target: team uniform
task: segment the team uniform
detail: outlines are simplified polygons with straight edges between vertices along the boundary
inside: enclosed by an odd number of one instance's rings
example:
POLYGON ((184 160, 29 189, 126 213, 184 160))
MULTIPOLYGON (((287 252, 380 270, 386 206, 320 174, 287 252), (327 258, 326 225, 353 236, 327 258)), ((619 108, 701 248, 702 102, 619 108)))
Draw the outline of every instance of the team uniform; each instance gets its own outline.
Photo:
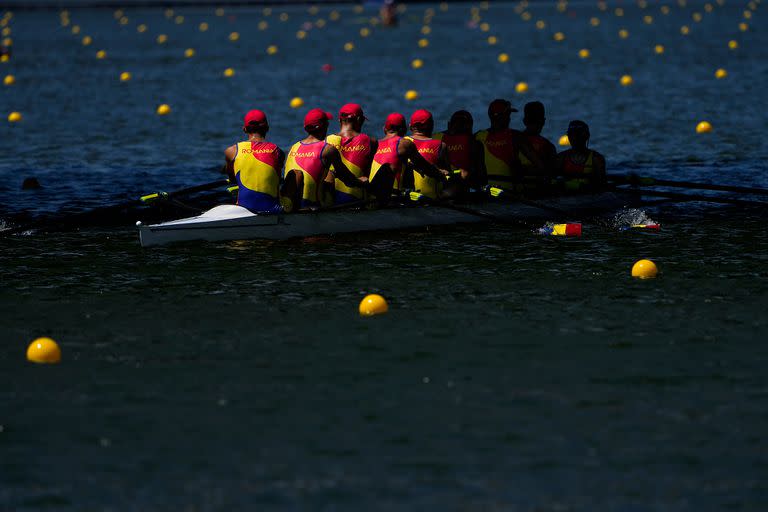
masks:
POLYGON ((392 171, 394 175, 394 182, 393 189, 400 190, 402 187, 403 163, 398 153, 399 143, 404 138, 396 135, 391 137, 379 140, 378 147, 373 159, 371 167, 370 181, 373 181, 378 171, 384 166, 388 166, 392 171))
MULTIPOLYGON (((362 133, 350 138, 344 138, 337 134, 328 136, 325 140, 339 151, 342 161, 351 172, 358 178, 366 176, 368 171, 367 167, 369 162, 372 148, 370 136, 362 133)), ((337 178, 335 181, 335 192, 334 203, 341 204, 362 200, 364 197, 364 189, 349 187, 337 178)))
MULTIPOLYGON (((414 190, 432 199, 437 199, 442 191, 442 182, 438 179, 429 176, 425 176, 415 169, 413 169, 414 190)), ((412 141, 420 155, 430 164, 436 165, 439 159, 442 141, 434 139, 417 139, 410 137, 405 137, 412 141)))
POLYGON ((319 141, 311 143, 303 143, 299 141, 292 146, 287 156, 285 167, 286 173, 292 170, 303 172, 303 190, 301 196, 301 207, 321 207, 321 202, 320 194, 322 183, 325 177, 325 167, 322 160, 322 154, 328 142, 323 141, 319 141))
POLYGON ((462 171, 471 172, 473 165, 473 147, 474 139, 471 134, 451 134, 441 132, 434 134, 435 140, 439 140, 446 144, 447 153, 448 159, 451 164, 452 169, 456 174, 462 171))
POLYGON ((505 187, 511 182, 519 179, 520 162, 518 156, 517 138, 519 131, 508 128, 503 130, 496 131, 482 130, 475 135, 475 139, 482 144, 488 184, 492 186, 505 187))
POLYGON ((243 141, 236 145, 237 151, 233 163, 235 177, 238 187, 237 204, 255 212, 276 212, 280 210, 279 193, 280 171, 278 167, 280 162, 280 149, 274 144, 270 142, 259 142, 243 141))

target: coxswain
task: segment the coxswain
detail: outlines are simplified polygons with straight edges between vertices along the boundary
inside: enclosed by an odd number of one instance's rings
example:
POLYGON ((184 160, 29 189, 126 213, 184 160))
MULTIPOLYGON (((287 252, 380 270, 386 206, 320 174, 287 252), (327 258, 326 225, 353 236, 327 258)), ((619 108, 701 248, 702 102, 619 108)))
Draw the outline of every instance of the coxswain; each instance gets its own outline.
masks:
POLYGON ((403 190, 405 163, 409 162, 412 167, 424 175, 440 179, 449 173, 447 171, 443 172, 434 165, 423 158, 419 152, 414 141, 404 137, 406 133, 406 121, 403 115, 399 113, 392 113, 387 116, 384 126, 384 137, 378 141, 378 147, 371 166, 370 180, 372 188, 379 188, 378 182, 388 183, 388 188, 398 191, 403 190))
POLYGON ((570 121, 567 132, 571 148, 562 152, 557 155, 557 165, 558 175, 562 177, 566 189, 573 191, 593 191, 604 187, 606 183, 606 173, 605 158, 598 152, 587 148, 591 133, 588 126, 585 122, 578 120, 570 121))
POLYGON ((444 132, 435 133, 434 138, 445 143, 449 162, 455 177, 460 177, 463 184, 474 187, 478 185, 477 174, 478 165, 482 158, 483 146, 473 136, 473 117, 467 110, 460 110, 453 113, 444 132))
MULTIPOLYGON (((366 118, 360 105, 351 103, 343 106, 339 112, 340 129, 338 133, 327 136, 326 141, 338 150, 345 165, 356 177, 368 177, 374 154, 377 148, 377 140, 361 132, 366 118)), ((329 173, 326 179, 327 186, 334 191, 334 204, 342 204, 364 200, 364 190, 358 187, 348 187, 339 179, 333 177, 333 173, 329 173)))
POLYGON ((442 194, 446 179, 450 174, 451 164, 449 160, 446 144, 442 141, 433 137, 434 121, 430 111, 423 109, 419 109, 412 114, 409 125, 412 134, 406 138, 412 141, 420 155, 429 163, 442 170, 439 175, 425 173, 409 164, 409 171, 413 171, 413 187, 415 191, 431 199, 438 199, 442 194))
POLYGON ((333 178, 338 177, 346 186, 354 188, 365 188, 365 178, 358 178, 348 169, 341 159, 339 151, 325 140, 332 115, 318 108, 309 111, 304 118, 304 127, 308 136, 294 144, 289 151, 286 161, 282 195, 290 199, 293 204, 298 204, 303 208, 320 208, 323 195, 324 183, 327 175, 331 174, 333 178))
POLYGON ((523 153, 536 167, 542 169, 544 165, 525 139, 520 131, 510 128, 511 113, 519 111, 512 107, 509 101, 502 99, 495 99, 489 104, 488 112, 490 128, 476 132, 475 139, 483 145, 483 156, 480 171, 481 182, 486 181, 491 186, 511 189, 516 188, 522 188, 518 185, 522 182, 522 167, 517 154, 523 153))
POLYGON ((526 156, 522 151, 518 151, 518 159, 521 163, 523 179, 527 190, 543 190, 549 186, 554 175, 557 152, 554 144, 540 134, 545 123, 545 109, 543 103, 536 101, 527 103, 524 107, 524 115, 523 122, 525 126, 523 136, 541 161, 543 168, 536 167, 526 156))
POLYGON ((243 130, 248 137, 247 141, 239 142, 225 150, 226 172, 230 181, 238 185, 237 204, 255 212, 277 213, 280 209, 279 192, 280 174, 285 158, 284 152, 276 145, 265 140, 270 127, 265 114, 260 110, 251 110, 245 115, 243 130))

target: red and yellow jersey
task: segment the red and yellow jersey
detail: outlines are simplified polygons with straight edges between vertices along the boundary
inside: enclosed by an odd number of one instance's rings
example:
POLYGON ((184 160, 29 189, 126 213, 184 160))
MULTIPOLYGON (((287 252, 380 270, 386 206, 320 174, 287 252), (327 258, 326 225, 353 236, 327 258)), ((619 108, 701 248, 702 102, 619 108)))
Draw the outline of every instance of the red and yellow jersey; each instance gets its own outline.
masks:
MULTIPOLYGON (((371 141, 369 136, 365 134, 359 134, 350 138, 344 138, 337 134, 327 136, 326 141, 335 147, 339 151, 342 161, 351 172, 357 177, 367 176, 370 172, 371 150, 371 141)), ((354 188, 346 186, 341 180, 335 179, 335 190, 353 197, 357 199, 363 199, 365 191, 361 188, 354 188)))
POLYGON ((580 177, 590 177, 594 172, 593 155, 593 151, 589 150, 586 159, 580 163, 575 162, 572 158, 572 149, 565 152, 562 163, 562 173, 567 177, 579 178, 580 177))
POLYGON ((502 187, 509 184, 509 180, 494 180, 494 177, 513 178, 516 170, 519 165, 519 161, 517 156, 518 150, 516 142, 518 135, 517 130, 508 129, 497 131, 482 130, 475 135, 475 139, 481 143, 484 149, 484 158, 487 176, 489 185, 502 187))
MULTIPOLYGON (((414 189, 424 195, 433 199, 437 199, 442 189, 442 182, 436 178, 423 175, 417 170, 413 168, 414 189)), ((406 137, 413 142, 419 153, 425 160, 431 164, 436 165, 439 159, 442 141, 433 139, 417 139, 410 137, 406 137)))
POLYGON ((450 134, 439 132, 434 135, 435 140, 440 140, 446 144, 447 154, 449 160, 454 171, 460 170, 469 171, 473 168, 473 145, 474 139, 471 134, 450 134))
POLYGON ((399 144, 402 137, 398 136, 393 136, 379 140, 378 148, 373 158, 370 175, 371 182, 380 168, 386 165, 390 167, 395 177, 393 188, 399 190, 401 187, 401 183, 403 167, 403 163, 398 153, 399 144))
MULTIPOLYGON (((556 155, 556 150, 553 144, 546 138, 540 135, 524 134, 525 137, 532 150, 546 163, 556 155)), ((518 151, 518 158, 524 170, 533 168, 533 163, 520 151, 518 151)))
POLYGON ((326 170, 322 160, 322 154, 327 144, 324 140, 311 143, 303 143, 299 141, 292 146, 286 158, 285 171, 286 173, 292 170, 301 171, 303 175, 302 207, 311 206, 320 206, 321 202, 320 191, 321 193, 321 184, 325 177, 326 170))
POLYGON ((280 173, 279 165, 280 161, 280 150, 275 144, 268 142, 258 142, 244 141, 236 144, 237 151, 233 163, 234 172, 238 188, 237 204, 253 211, 272 211, 278 204, 278 197, 280 173))

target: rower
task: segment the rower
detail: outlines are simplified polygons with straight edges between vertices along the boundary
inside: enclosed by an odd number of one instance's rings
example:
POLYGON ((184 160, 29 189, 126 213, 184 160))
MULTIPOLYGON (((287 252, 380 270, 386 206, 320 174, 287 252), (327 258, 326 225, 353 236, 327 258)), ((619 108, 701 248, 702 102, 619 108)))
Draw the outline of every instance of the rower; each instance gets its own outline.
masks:
POLYGON ((371 168, 370 179, 372 187, 378 188, 376 182, 390 182, 389 188, 400 192, 404 187, 403 179, 404 163, 410 161, 411 166, 426 176, 434 177, 439 179, 448 174, 448 170, 443 172, 422 157, 413 141, 404 137, 406 130, 406 122, 404 116, 399 113, 392 113, 387 116, 384 127, 385 136, 378 141, 378 148, 374 156, 371 168))
POLYGON ((546 188, 550 183, 554 169, 557 153, 555 146, 541 134, 546 119, 544 105, 538 101, 526 103, 524 110, 524 117, 523 122, 525 126, 524 137, 532 149, 539 157, 543 165, 543 169, 537 168, 526 156, 523 152, 519 151, 517 157, 521 164, 523 177, 526 190, 532 190, 546 188))
MULTIPOLYGON (((369 176, 373 156, 377 148, 377 140, 361 132, 363 124, 366 119, 360 105, 351 103, 343 106, 339 113, 340 130, 338 134, 329 135, 325 140, 338 150, 345 165, 357 178, 369 176)), ((333 177, 333 173, 329 172, 326 181, 327 186, 334 191, 333 204, 343 204, 358 201, 364 199, 364 190, 358 187, 348 187, 339 179, 333 177)))
POLYGON ((565 188, 574 191, 587 191, 603 188, 606 183, 606 173, 605 158, 598 152, 587 148, 591 133, 588 126, 585 122, 578 120, 570 121, 567 133, 571 148, 558 154, 556 166, 558 171, 558 175, 563 177, 565 188))
POLYGON ((359 178, 348 169, 342 160, 339 151, 325 140, 332 115, 316 107, 307 113, 304 120, 304 127, 309 136, 294 144, 289 151, 285 167, 285 176, 283 194, 294 202, 300 204, 302 208, 320 208, 323 195, 324 183, 327 175, 331 174, 333 178, 337 177, 347 186, 353 188, 366 188, 365 177, 359 178))
POLYGON ((237 204, 255 212, 263 212, 276 213, 280 211, 279 190, 280 174, 285 158, 284 152, 276 145, 265 140, 269 127, 266 115, 260 110, 251 110, 245 115, 243 130, 248 136, 248 141, 239 142, 225 150, 226 172, 231 183, 237 183, 238 187, 237 204))
POLYGON ((518 153, 522 152, 537 168, 543 168, 544 165, 525 139, 520 131, 510 128, 511 113, 516 111, 508 100, 496 99, 489 104, 488 113, 490 121, 490 128, 476 132, 475 138, 482 144, 483 150, 480 168, 481 182, 487 181, 489 185, 497 187, 518 188, 509 184, 522 182, 522 173, 521 164, 518 158, 518 153))
POLYGON ((465 185, 477 186, 477 167, 482 156, 483 146, 473 136, 473 117, 467 110, 460 110, 453 113, 444 132, 435 133, 434 138, 445 143, 448 157, 454 177, 458 176, 465 185))
POLYGON ((448 158, 448 151, 445 143, 438 139, 433 138, 434 122, 432 114, 428 110, 419 109, 412 114, 409 125, 411 132, 411 136, 405 138, 412 141, 418 152, 428 163, 446 171, 436 175, 421 172, 409 165, 409 170, 413 170, 413 180, 414 190, 431 199, 438 199, 443 191, 445 180, 450 174, 451 164, 448 158))

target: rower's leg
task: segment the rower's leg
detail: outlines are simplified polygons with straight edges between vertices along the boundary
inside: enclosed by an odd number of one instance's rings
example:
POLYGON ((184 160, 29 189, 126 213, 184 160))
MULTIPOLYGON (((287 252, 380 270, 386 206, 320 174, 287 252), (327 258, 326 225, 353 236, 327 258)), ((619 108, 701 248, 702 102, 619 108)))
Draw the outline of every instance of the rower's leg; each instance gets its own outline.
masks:
POLYGON ((380 167, 371 181, 370 179, 368 190, 370 194, 376 197, 378 206, 382 207, 388 205, 395 182, 395 174, 390 165, 386 164, 380 167))

